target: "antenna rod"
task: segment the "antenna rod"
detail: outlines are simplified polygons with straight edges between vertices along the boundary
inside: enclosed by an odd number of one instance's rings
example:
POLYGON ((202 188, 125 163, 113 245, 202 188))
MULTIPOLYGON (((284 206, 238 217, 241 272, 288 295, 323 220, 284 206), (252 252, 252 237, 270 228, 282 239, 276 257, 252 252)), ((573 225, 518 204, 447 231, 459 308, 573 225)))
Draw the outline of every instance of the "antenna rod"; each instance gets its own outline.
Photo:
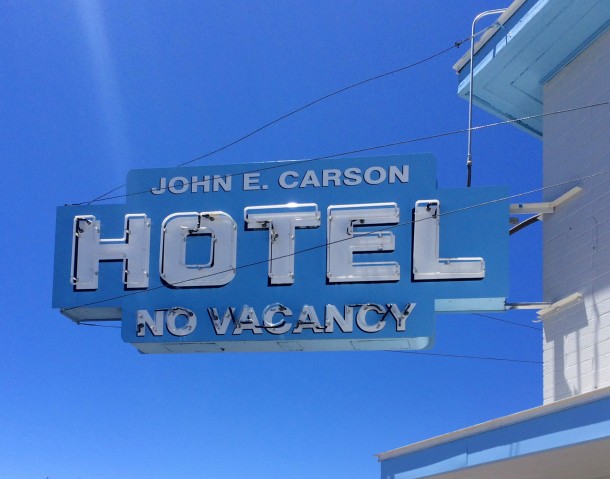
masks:
POLYGON ((473 88, 474 70, 473 66, 475 29, 476 23, 482 18, 489 15, 500 14, 507 10, 505 9, 496 9, 483 12, 476 16, 472 24, 470 42, 470 73, 469 78, 470 82, 469 89, 469 115, 468 138, 467 165, 467 187, 471 187, 472 159, 472 120, 473 98, 473 88))

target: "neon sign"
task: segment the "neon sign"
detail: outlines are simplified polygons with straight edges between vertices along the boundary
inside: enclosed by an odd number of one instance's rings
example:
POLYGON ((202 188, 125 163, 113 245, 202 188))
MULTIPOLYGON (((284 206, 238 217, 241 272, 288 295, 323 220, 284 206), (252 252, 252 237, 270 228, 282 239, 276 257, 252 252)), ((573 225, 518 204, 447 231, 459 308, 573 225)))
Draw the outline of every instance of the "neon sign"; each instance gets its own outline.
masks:
POLYGON ((506 195, 502 188, 437 190, 434 159, 427 154, 303 162, 291 162, 171 169, 134 170, 128 175, 127 204, 58 207, 53 305, 75 321, 121 319, 123 339, 144 352, 179 352, 382 349, 423 349, 433 344, 435 312, 502 310, 507 293, 508 206, 490 200, 506 195))

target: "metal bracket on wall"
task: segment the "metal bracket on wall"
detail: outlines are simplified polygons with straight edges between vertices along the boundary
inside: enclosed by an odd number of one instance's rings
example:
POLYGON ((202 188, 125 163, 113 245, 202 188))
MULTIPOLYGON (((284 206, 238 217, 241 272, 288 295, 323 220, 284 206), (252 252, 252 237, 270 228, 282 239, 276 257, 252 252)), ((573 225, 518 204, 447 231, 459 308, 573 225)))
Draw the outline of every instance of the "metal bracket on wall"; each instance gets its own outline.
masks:
POLYGON ((544 320, 546 316, 557 313, 569 307, 582 302, 584 298, 583 294, 579 293, 574 293, 561 299, 538 311, 538 315, 539 321, 544 320))
POLYGON ((533 302, 511 303, 505 303, 505 311, 512 310, 538 310, 538 319, 533 322, 541 322, 545 316, 559 312, 584 300, 584 296, 580 293, 574 293, 553 303, 549 302, 533 302))
POLYGON ((550 306, 551 306, 551 303, 545 302, 530 302, 526 303, 505 303, 505 311, 512 310, 541 310, 550 306))
POLYGON ((575 187, 570 190, 551 202, 532 203, 520 204, 514 204, 510 205, 510 215, 516 215, 532 214, 534 215, 518 223, 509 230, 509 234, 511 235, 538 221, 543 221, 545 215, 554 213, 556 208, 565 203, 574 199, 583 192, 581 187, 575 187))

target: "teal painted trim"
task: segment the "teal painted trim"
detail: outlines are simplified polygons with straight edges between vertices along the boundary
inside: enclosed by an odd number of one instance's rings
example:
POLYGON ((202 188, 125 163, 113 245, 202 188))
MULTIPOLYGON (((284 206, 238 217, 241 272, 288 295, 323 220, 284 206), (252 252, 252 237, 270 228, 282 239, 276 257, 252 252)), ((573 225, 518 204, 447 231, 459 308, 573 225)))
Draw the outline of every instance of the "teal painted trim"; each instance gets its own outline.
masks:
POLYGON ((457 298, 455 299, 439 299, 435 300, 435 312, 439 313, 456 312, 489 311, 505 311, 506 298, 477 298, 465 299, 457 298))
MULTIPOLYGON (((474 56, 475 74, 481 62, 490 54, 493 56, 503 49, 516 35, 535 15, 543 7, 547 4, 549 0, 538 0, 535 4, 532 0, 527 0, 487 42, 474 56), (511 38, 509 39, 507 34, 511 34, 511 38)), ((470 63, 468 61, 458 73, 458 81, 460 84, 465 80, 467 85, 469 82, 470 63)))
POLYGON ((605 33, 610 27, 610 19, 601 27, 583 42, 566 57, 563 62, 557 65, 557 67, 549 72, 546 76, 541 79, 540 83, 543 85, 549 81, 560 71, 566 66, 570 63, 580 54, 605 33))
MULTIPOLYGON (((508 19, 502 30, 510 29, 501 36, 493 36, 474 57, 474 103, 495 116, 507 120, 543 113, 542 101, 543 85, 610 28, 610 0, 583 0, 576 2, 569 0, 539 0, 521 5, 515 12, 520 14, 520 18, 514 15, 508 19)), ((521 128, 537 137, 543 137, 543 118, 531 118, 515 123, 521 128)), ((463 68, 459 74, 458 95, 464 98, 468 97, 470 87, 467 68, 463 68)))

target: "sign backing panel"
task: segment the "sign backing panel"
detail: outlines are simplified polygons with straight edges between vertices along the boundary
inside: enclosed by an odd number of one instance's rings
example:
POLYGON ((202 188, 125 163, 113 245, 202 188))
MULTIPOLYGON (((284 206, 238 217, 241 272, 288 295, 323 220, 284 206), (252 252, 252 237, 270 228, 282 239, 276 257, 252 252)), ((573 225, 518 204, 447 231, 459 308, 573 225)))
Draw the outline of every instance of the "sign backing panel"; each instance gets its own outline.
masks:
POLYGON ((134 170, 128 174, 126 204, 58 207, 54 288, 54 305, 74 320, 122 319, 122 338, 144 352, 191 352, 384 349, 425 349, 433 345, 435 311, 503 311, 508 288, 508 204, 494 201, 507 195, 504 187, 437 190, 435 161, 429 154, 163 169, 134 170))

